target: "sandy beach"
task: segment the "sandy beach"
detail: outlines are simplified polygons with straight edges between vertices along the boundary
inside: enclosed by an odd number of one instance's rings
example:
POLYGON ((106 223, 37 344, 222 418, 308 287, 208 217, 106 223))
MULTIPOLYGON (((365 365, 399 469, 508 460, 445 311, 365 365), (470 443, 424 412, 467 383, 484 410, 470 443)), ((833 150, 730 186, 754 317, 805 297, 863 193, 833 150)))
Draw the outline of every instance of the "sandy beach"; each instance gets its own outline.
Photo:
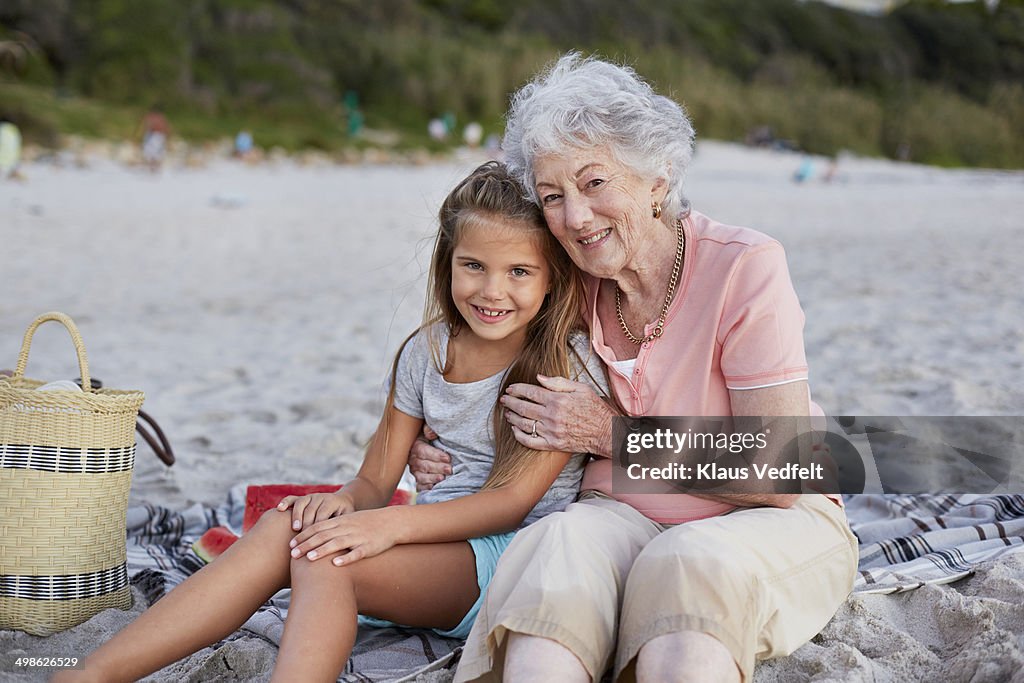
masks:
MULTIPOLYGON (((397 345, 418 323, 436 210, 445 194, 482 157, 467 155, 449 162, 418 166, 298 164, 288 159, 255 167, 220 159, 200 168, 168 167, 156 175, 96 157, 86 164, 28 163, 25 182, 0 182, 0 250, 4 277, 0 299, 0 368, 14 366, 25 327, 40 313, 59 309, 76 319, 88 349, 91 372, 109 387, 143 389, 146 410, 161 422, 179 458, 169 470, 141 445, 130 499, 177 508, 196 502, 217 505, 237 483, 340 483, 354 474, 382 407, 382 383, 397 345)), ((832 183, 821 180, 826 160, 816 160, 818 175, 799 185, 791 179, 801 157, 706 141, 700 145, 688 180, 693 208, 726 223, 748 225, 778 238, 786 248, 791 274, 807 317, 805 338, 814 398, 830 415, 1021 415, 1024 395, 1024 172, 945 170, 878 160, 843 158, 832 183)), ((929 586, 899 596, 852 596, 821 635, 789 657, 759 665, 754 681, 1024 681, 1024 554, 1018 553, 950 586, 929 586)), ((203 651, 147 681, 266 680, 274 654, 272 646, 254 641, 230 668, 231 652, 203 651)), ((0 654, 83 656, 136 612, 109 612, 50 640, 0 631, 0 654)), ((26 374, 39 379, 75 378, 80 374, 66 332, 51 322, 37 333, 26 374)), ((0 680, 39 681, 37 673, 0 674, 0 680)))

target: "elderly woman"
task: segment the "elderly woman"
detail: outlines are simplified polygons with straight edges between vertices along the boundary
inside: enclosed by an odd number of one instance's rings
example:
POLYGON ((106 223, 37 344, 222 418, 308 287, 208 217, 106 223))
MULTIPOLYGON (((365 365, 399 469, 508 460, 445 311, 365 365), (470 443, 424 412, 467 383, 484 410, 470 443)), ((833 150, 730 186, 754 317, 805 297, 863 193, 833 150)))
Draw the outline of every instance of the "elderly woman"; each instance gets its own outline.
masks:
MULTIPOLYGON (((599 681, 610 666, 618 680, 666 681, 750 681, 756 659, 788 654, 818 632, 848 595, 856 568, 857 548, 838 496, 761 494, 626 494, 612 489, 611 432, 614 410, 587 387, 565 379, 540 377, 541 386, 513 385, 502 399, 518 439, 530 448, 593 453, 578 502, 521 532, 503 556, 461 660, 456 680, 599 681)), ((683 193, 683 178, 691 158, 694 132, 680 105, 656 93, 630 69, 570 53, 515 95, 508 118, 504 147, 509 165, 543 211, 549 228, 586 276, 588 304, 585 312, 594 348, 607 366, 615 398, 629 415, 808 416, 811 409, 802 336, 803 317, 780 244, 759 232, 721 224, 692 210, 683 193)), ((440 466, 441 454, 424 443, 415 448, 411 460, 421 482, 440 466)))

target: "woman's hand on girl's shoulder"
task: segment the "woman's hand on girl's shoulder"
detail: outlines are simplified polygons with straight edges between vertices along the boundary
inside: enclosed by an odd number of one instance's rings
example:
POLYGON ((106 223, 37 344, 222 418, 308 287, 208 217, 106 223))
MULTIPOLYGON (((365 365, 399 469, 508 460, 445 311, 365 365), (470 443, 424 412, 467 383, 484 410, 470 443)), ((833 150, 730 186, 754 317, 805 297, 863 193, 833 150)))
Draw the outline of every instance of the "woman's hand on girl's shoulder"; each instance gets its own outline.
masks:
POLYGON ((320 493, 303 496, 286 496, 278 505, 278 510, 283 511, 292 508, 292 528, 297 531, 305 529, 318 522, 350 513, 356 509, 352 498, 343 492, 334 493, 320 493))
POLYGON ((395 508, 381 508, 361 511, 320 521, 303 529, 291 542, 291 555, 295 558, 305 555, 311 562, 334 553, 343 553, 332 560, 336 566, 349 565, 359 560, 377 555, 396 545, 398 541, 397 530, 399 526, 394 520, 395 508))
POLYGON ((588 384, 560 377, 538 376, 539 385, 520 383, 510 385, 499 400, 505 409, 505 419, 513 426, 513 434, 519 443, 535 450, 593 454, 611 457, 612 421, 615 413, 604 399, 588 384))

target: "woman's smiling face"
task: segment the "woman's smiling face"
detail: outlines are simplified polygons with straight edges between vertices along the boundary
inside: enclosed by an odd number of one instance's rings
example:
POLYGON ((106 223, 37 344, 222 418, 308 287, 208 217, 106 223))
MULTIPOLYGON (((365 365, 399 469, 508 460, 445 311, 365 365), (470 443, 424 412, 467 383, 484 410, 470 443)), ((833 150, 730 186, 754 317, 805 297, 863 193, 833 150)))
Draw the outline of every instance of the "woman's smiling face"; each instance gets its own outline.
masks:
POLYGON ((652 217, 651 205, 660 182, 647 182, 615 159, 605 147, 582 150, 571 150, 563 155, 540 155, 534 161, 535 187, 549 228, 579 268, 592 276, 612 279, 625 268, 632 267, 641 240, 649 238, 651 230, 662 224, 652 217))

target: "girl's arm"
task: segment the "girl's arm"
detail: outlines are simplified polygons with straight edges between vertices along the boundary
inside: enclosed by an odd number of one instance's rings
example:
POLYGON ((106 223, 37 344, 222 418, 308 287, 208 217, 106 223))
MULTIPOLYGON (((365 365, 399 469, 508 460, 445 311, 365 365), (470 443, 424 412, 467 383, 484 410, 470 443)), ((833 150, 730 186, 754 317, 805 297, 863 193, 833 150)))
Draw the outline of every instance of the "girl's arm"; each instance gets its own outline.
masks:
POLYGON ((383 507, 390 501, 405 469, 408 451, 422 430, 424 420, 407 415, 393 406, 382 420, 368 448, 362 464, 355 478, 345 485, 341 492, 350 496, 357 511, 383 507))
POLYGON ((281 511, 292 508, 293 527, 296 531, 307 528, 321 521, 358 511, 386 506, 392 497, 404 470, 406 455, 422 428, 423 420, 409 416, 392 407, 381 421, 369 445, 357 476, 333 494, 315 494, 301 497, 289 496, 282 500, 278 506, 281 511))
POLYGON ((383 511, 390 514, 396 525, 396 543, 429 543, 458 541, 516 529, 545 494, 570 459, 570 453, 552 452, 534 458, 530 468, 517 480, 503 487, 485 490, 453 500, 419 506, 396 506, 383 511))
POLYGON ((345 553, 333 560, 336 565, 349 564, 363 558, 376 555, 397 544, 446 542, 459 541, 515 529, 543 496, 571 457, 568 453, 556 452, 534 459, 531 467, 516 481, 500 488, 490 489, 449 501, 419 506, 398 506, 360 512, 319 522, 296 536, 292 553, 296 558, 304 553, 311 561, 338 552, 345 553))

